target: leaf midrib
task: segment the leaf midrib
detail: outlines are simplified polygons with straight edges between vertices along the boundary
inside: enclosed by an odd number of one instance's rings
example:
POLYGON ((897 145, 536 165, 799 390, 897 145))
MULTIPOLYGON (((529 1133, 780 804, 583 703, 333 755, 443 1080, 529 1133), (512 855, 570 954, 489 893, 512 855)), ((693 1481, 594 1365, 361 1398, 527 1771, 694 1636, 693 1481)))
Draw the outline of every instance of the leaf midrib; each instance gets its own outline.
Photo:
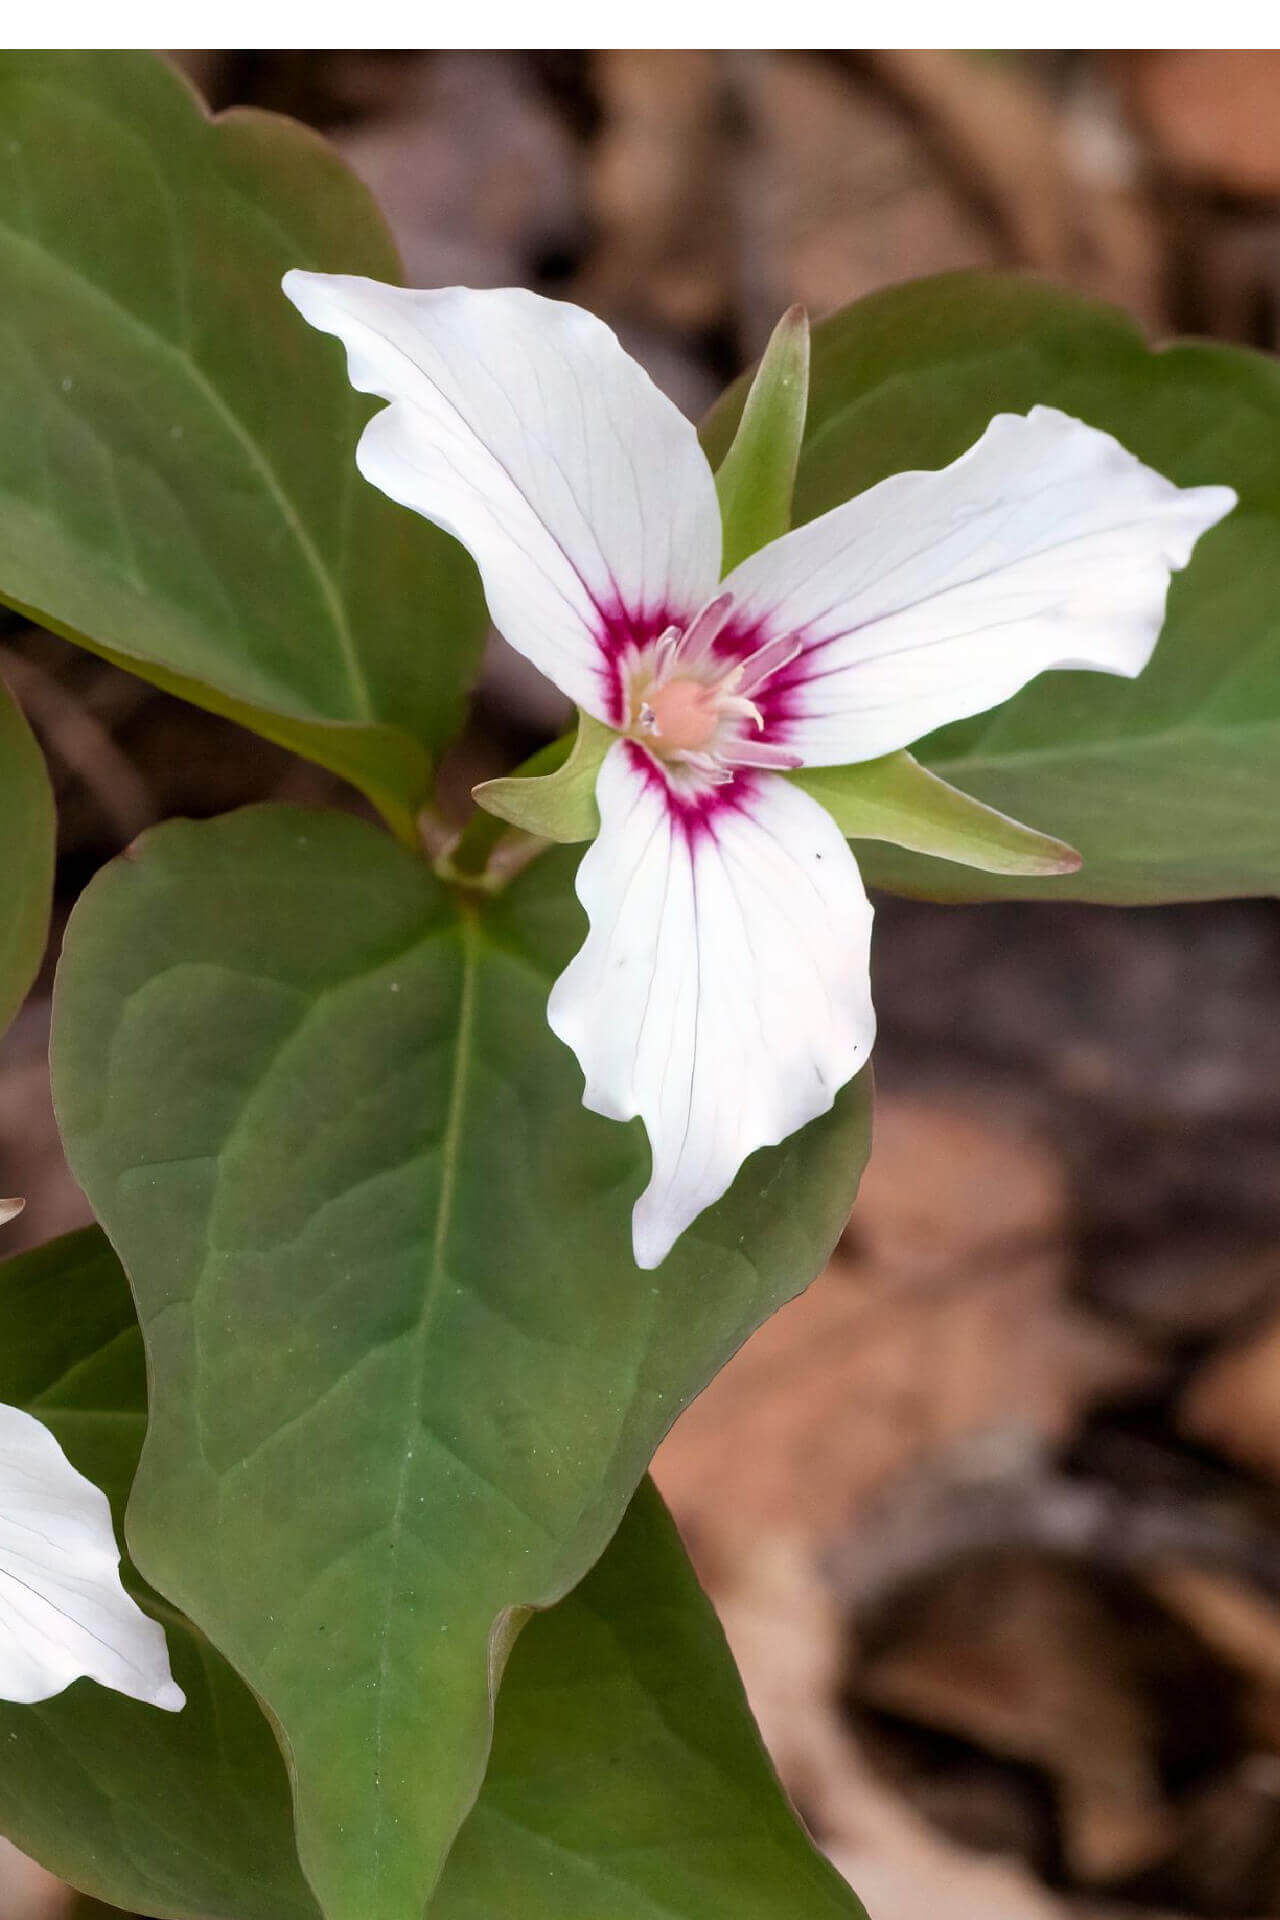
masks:
MULTIPOLYGON (((415 1437, 421 1430, 431 1326, 444 1282, 446 1253, 458 1183, 458 1171, 474 1032, 476 987, 481 941, 472 915, 463 908, 459 920, 462 965, 453 1071, 440 1150, 439 1196, 429 1264, 415 1335, 415 1377, 402 1450, 401 1467, 389 1526, 390 1546, 383 1617, 378 1638, 377 1702, 374 1722, 372 1768, 375 1785, 381 1784, 390 1657, 389 1644, 411 1465, 415 1452, 415 1437)), ((386 1796, 378 1792, 371 1846, 374 1891, 380 1883, 384 1871, 383 1834, 386 1816, 386 1796)))

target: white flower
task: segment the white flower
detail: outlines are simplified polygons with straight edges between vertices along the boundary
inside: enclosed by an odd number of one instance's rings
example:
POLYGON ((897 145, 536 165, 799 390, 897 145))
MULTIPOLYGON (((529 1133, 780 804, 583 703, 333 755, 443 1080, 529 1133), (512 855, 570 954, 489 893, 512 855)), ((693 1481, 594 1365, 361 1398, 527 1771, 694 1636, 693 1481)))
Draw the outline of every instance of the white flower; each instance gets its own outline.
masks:
MULTIPOLYGON (((109 1503, 104 1494, 71 1465, 55 1437, 38 1419, 21 1409, 0 1403, 0 1698, 28 1705, 58 1694, 81 1675, 156 1707, 176 1712, 186 1704, 184 1694, 172 1679, 163 1628, 143 1613, 123 1589, 109 1503)), ((0 1224, 14 1217, 22 1201, 0 1201, 0 1224)))
POLYGON ((692 427, 593 315, 522 291, 409 291, 356 278, 291 272, 284 288, 308 321, 345 342, 353 385, 391 401, 364 429, 357 460, 368 480, 455 535, 476 559, 497 628, 581 707, 617 731, 597 783, 601 829, 578 874, 590 935, 550 996, 549 1023, 580 1059, 588 1107, 618 1120, 642 1115, 653 1152, 653 1175, 633 1214, 636 1262, 653 1268, 697 1215, 725 1192, 745 1157, 820 1115, 869 1056, 875 1028, 869 986, 870 910, 850 848, 823 808, 782 776, 785 769, 859 762, 900 749, 941 724, 994 707, 1046 668, 1087 667, 1133 677, 1145 666, 1159 633, 1169 577, 1236 498, 1226 487, 1179 489, 1104 434, 1048 408, 994 418, 979 441, 947 469, 898 474, 767 546, 721 579, 721 528, 713 479, 692 427))

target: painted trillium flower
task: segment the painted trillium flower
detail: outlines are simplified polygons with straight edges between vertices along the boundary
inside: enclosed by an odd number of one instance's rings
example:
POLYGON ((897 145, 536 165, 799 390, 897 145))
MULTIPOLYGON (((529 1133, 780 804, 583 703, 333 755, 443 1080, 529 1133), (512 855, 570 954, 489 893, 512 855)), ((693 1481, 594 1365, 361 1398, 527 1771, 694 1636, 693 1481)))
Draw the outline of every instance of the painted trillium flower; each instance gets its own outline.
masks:
POLYGON ((284 288, 307 320, 345 342, 353 385, 392 403, 366 426, 356 457, 368 480, 456 536, 477 562, 494 622, 510 643, 615 736, 598 773, 599 834, 578 871, 590 934, 550 996, 549 1024, 579 1057, 588 1108, 621 1121, 642 1115, 653 1152, 652 1177, 633 1214, 637 1264, 655 1267, 694 1218, 727 1190, 745 1156, 813 1120, 866 1061, 875 1035, 869 983, 870 910, 851 849, 830 815, 786 776, 790 769, 841 766, 889 755, 939 726, 1000 704, 1043 670, 1076 666, 1132 676, 1145 666, 1160 630, 1168 582, 1203 533, 1235 505, 1226 487, 1178 488, 1103 433, 1048 408, 996 417, 971 449, 943 471, 900 473, 755 552, 722 577, 722 526, 714 480, 693 428, 590 313, 522 291, 409 291, 360 279, 291 272, 284 288))
MULTIPOLYGON (((28 1705, 52 1697, 82 1676, 143 1702, 174 1712, 184 1707, 186 1698, 171 1676, 163 1628, 139 1609, 122 1587, 111 1513, 106 1496, 73 1466, 50 1430, 26 1410, 0 1403, 0 1698, 28 1705)), ((0 1201, 0 1224, 14 1217, 22 1201, 0 1201)))

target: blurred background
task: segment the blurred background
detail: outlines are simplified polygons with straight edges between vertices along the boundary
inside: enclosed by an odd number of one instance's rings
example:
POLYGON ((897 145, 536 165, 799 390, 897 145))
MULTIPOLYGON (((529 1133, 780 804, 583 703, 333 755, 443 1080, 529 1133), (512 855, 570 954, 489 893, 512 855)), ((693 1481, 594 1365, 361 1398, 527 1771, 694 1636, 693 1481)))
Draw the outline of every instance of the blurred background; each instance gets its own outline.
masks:
MULTIPOLYGON (((862 1199, 826 1275, 755 1338, 673 1432, 655 1469, 723 1619, 787 1788, 810 1827, 880 1920, 1130 1920, 1280 1916, 1280 909, 1273 900, 1129 912, 1064 906, 961 908, 878 902, 878 1140, 862 1199)), ((956 267, 1029 268, 1128 307, 1158 336, 1192 330, 1274 351, 1280 344, 1280 53, 192 53, 175 55, 216 107, 245 102, 294 114, 324 130, 373 188, 397 232, 411 284, 525 284, 593 306, 695 418, 759 350, 781 309, 802 300, 816 317, 883 284, 956 267)), ((0 666, 42 737, 58 789, 62 840, 55 935, 88 876, 151 821, 271 798, 357 805, 320 771, 2 615, 0 666)), ((88 1211, 61 1162, 46 1087, 49 968, 0 1053, 0 1189, 31 1196, 6 1252, 82 1223, 88 1211)), ((447 772, 451 804, 563 727, 560 698, 495 642, 468 734, 447 772)), ((0 1920, 66 1915, 66 1895, 14 1857, 0 1858, 0 1920)))

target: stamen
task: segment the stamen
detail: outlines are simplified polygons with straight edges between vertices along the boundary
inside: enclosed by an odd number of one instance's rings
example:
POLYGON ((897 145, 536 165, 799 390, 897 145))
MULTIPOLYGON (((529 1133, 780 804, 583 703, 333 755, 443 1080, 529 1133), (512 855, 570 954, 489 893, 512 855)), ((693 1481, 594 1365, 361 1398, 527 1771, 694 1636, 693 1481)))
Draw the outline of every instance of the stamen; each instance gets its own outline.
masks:
POLYGON ((728 784, 732 779, 732 773, 719 755, 699 750, 679 750, 670 757, 674 761, 695 771, 714 786, 728 784))
POLYGON ((721 712, 726 715, 752 721, 759 732, 763 731, 764 723, 763 716, 760 709, 754 702, 739 695, 732 695, 720 701, 721 712))
POLYGON ((767 643, 743 663, 744 676, 741 689, 744 694, 753 694, 778 672, 788 665, 803 651, 802 644, 789 635, 783 635, 767 643))
POLYGON ((718 758, 723 765, 730 768, 756 768, 782 771, 798 769, 803 763, 801 757, 776 744, 746 739, 733 739, 718 750, 718 758))
POLYGON ((679 628, 673 625, 668 627, 659 638, 654 652, 654 677, 656 682, 660 682, 667 677, 675 661, 681 645, 681 634, 679 628))
POLYGON ((689 666, 700 664, 710 654, 714 642, 720 633, 734 604, 732 595, 724 592, 708 602, 695 617, 685 632, 681 649, 682 665, 689 666))

